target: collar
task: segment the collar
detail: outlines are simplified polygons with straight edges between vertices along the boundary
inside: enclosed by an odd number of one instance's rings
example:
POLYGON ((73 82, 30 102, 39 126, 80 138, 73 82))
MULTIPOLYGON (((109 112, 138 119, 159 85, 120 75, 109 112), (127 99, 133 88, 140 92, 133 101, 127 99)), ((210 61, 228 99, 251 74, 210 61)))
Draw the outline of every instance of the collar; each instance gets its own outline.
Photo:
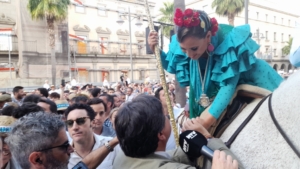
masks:
POLYGON ((154 154, 165 157, 165 158, 170 159, 171 159, 170 155, 164 151, 157 151, 155 152, 154 153, 154 154))

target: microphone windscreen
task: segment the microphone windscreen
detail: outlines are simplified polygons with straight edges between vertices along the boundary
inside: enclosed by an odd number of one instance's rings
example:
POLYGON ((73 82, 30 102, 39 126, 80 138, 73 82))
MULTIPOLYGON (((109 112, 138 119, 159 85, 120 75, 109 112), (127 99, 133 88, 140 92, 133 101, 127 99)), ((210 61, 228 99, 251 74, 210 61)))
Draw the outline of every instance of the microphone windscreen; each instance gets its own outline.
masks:
POLYGON ((182 149, 188 156, 193 157, 197 157, 197 158, 201 156, 201 150, 204 145, 207 145, 207 139, 200 133, 195 131, 189 130, 186 131, 181 133, 180 135, 179 142, 180 146, 182 149))

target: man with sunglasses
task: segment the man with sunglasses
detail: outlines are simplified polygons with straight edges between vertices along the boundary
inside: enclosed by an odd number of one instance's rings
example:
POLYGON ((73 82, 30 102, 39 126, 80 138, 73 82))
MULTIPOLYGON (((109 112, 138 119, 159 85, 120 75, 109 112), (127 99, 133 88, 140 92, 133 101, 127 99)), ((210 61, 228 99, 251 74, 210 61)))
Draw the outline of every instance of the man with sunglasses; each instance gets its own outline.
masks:
MULTIPOLYGON (((71 156, 68 166, 69 169, 73 168, 74 166, 85 158, 93 151, 97 149, 102 146, 108 146, 108 141, 112 139, 112 138, 102 136, 94 134, 92 127, 93 120, 95 119, 95 113, 93 109, 89 105, 83 104, 74 104, 70 106, 65 112, 66 122, 70 136, 71 136, 72 140, 71 144, 74 150, 71 156)), ((97 168, 98 169, 111 169, 112 167, 113 161, 115 157, 115 150, 107 156, 97 168)))
POLYGON ((9 147, 13 156, 19 164, 21 168, 25 169, 56 168, 67 168, 70 155, 73 151, 73 149, 70 145, 66 134, 65 127, 64 123, 58 115, 41 112, 31 113, 17 121, 13 125, 13 129, 5 140, 9 147))

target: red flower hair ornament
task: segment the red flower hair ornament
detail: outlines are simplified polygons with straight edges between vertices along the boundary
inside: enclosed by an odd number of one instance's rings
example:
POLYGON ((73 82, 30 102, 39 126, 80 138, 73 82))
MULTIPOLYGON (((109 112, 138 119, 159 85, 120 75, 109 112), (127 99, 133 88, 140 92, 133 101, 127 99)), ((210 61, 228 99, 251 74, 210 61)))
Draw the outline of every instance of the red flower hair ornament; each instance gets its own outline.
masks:
MULTIPOLYGON (((189 28, 191 27, 200 26, 204 29, 205 25, 205 23, 203 24, 204 26, 201 26, 200 14, 199 12, 194 11, 191 9, 187 9, 183 12, 181 9, 177 8, 175 14, 174 18, 174 22, 177 26, 181 27, 185 27, 189 28)), ((211 27, 210 31, 211 31, 213 36, 215 36, 217 31, 218 31, 218 23, 216 19, 215 18, 211 18, 210 20, 211 24, 211 27)))
POLYGON ((183 26, 188 28, 199 25, 200 24, 200 20, 199 18, 200 14, 197 12, 195 12, 191 9, 187 9, 183 12, 179 9, 177 8, 175 13, 174 22, 176 25, 181 27, 183 26))

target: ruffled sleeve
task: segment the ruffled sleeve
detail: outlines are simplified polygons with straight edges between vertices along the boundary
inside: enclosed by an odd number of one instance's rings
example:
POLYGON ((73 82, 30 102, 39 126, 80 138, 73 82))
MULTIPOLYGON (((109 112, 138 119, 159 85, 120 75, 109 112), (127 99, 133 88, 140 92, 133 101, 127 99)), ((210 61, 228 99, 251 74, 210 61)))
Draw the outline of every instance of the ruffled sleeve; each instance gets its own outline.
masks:
POLYGON ((162 52, 161 55, 162 62, 164 69, 170 73, 175 74, 178 81, 181 87, 189 86, 190 77, 189 68, 189 63, 190 59, 187 57, 185 53, 183 53, 177 40, 177 39, 176 35, 173 35, 172 38, 171 42, 169 46, 169 52, 167 53, 162 52))
MULTIPOLYGON (((226 85, 228 80, 233 77, 241 73, 251 69, 253 64, 256 62, 256 58, 253 54, 259 49, 259 45, 255 41, 251 39, 252 34, 251 34, 249 25, 242 25, 244 26, 239 26, 232 29, 226 36, 221 44, 215 49, 214 54, 215 65, 213 67, 211 80, 217 82, 221 87, 226 85)), ((220 25, 222 30, 222 26, 226 25, 220 25)))

